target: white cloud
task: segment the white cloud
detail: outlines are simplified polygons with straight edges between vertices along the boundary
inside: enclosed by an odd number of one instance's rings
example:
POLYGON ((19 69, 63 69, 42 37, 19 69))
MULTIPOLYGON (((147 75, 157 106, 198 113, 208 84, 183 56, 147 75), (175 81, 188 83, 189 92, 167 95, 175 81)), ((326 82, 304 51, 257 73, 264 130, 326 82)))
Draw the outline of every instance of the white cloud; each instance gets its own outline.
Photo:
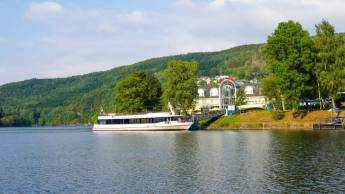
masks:
POLYGON ((8 42, 8 39, 4 37, 0 37, 0 44, 8 42))
POLYGON ((216 8, 224 6, 227 2, 227 0, 213 0, 210 4, 211 7, 216 7, 216 8))
POLYGON ((124 19, 127 19, 128 21, 135 22, 144 22, 145 20, 145 16, 143 12, 139 11, 133 11, 131 12, 127 13, 129 14, 124 15, 124 19))
POLYGON ((48 2, 35 3, 31 3, 29 6, 28 12, 27 13, 27 17, 34 20, 47 19, 45 18, 55 17, 60 15, 63 14, 64 10, 64 7, 58 3, 50 1, 46 1, 48 2))
POLYGON ((175 6, 181 8, 191 8, 196 6, 196 4, 192 1, 194 0, 176 0, 175 2, 175 6))
MULTIPOLYGON (((139 10, 126 10, 87 8, 65 8, 58 4, 53 2, 37 3, 31 4, 27 15, 41 15, 51 13, 61 16, 59 18, 52 21, 48 24, 50 29, 54 31, 56 36, 62 36, 66 38, 73 38, 75 35, 87 33, 95 33, 94 37, 87 37, 87 39, 95 39, 101 35, 105 39, 111 39, 112 42, 122 39, 128 38, 127 42, 130 42, 137 37, 144 40, 145 44, 158 43, 167 51, 184 52, 217 50, 227 48, 231 46, 246 43, 254 43, 263 42, 269 33, 274 29, 278 22, 290 19, 299 20, 302 24, 306 24, 309 29, 316 23, 320 21, 322 16, 326 19, 337 17, 339 13, 345 16, 345 13, 331 12, 332 7, 335 11, 338 7, 344 7, 345 2, 338 0, 329 0, 333 3, 326 3, 321 0, 285 0, 281 1, 265 0, 214 0, 207 2, 203 1, 183 0, 176 0, 172 9, 168 12, 150 12, 139 10)), ((123 44, 121 48, 127 48, 123 44)), ((337 23, 342 20, 338 18, 337 23)), ((129 48, 131 52, 133 48, 129 48)))
POLYGON ((11 66, 13 72, 18 72, 14 68, 23 69, 23 64, 28 64, 28 72, 24 75, 18 74, 18 79, 34 77, 57 77, 109 69, 116 66, 128 64, 148 58, 197 51, 211 51, 225 49, 237 45, 264 42, 280 21, 292 19, 300 21, 302 25, 313 34, 315 24, 319 22, 324 18, 334 24, 338 31, 345 31, 345 13, 343 9, 345 5, 345 1, 341 0, 253 0, 212 0, 208 1, 186 0, 176 0, 169 9, 161 11, 151 11, 138 9, 132 10, 109 8, 84 8, 71 4, 64 6, 54 2, 30 3, 26 14, 29 24, 41 25, 41 29, 45 29, 48 33, 39 38, 26 41, 21 41, 11 49, 5 49, 9 54, 18 52, 17 57, 4 57, 0 52, 1 66, 6 65, 11 66))

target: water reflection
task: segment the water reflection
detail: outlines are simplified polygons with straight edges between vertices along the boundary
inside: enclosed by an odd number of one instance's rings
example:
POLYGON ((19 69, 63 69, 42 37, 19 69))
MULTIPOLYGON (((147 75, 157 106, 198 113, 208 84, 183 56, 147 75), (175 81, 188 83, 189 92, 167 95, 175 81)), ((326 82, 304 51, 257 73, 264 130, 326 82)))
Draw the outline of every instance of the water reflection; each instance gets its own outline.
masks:
POLYGON ((344 191, 344 180, 345 170, 345 168, 340 166, 345 164, 344 156, 344 140, 341 142, 337 141, 338 138, 343 139, 345 135, 342 133, 334 136, 334 133, 324 132, 295 132, 275 133, 271 135, 274 142, 270 148, 271 168, 268 169, 268 180, 270 180, 275 187, 284 192, 294 191, 299 192, 335 192, 344 191))
POLYGON ((339 193, 345 192, 345 132, 267 131, 223 131, 213 132, 209 131, 189 132, 136 132, 132 133, 124 132, 102 132, 98 133, 86 132, 62 132, 54 133, 13 131, 9 133, 2 132, 0 136, 0 192, 20 193, 41 192, 64 193, 230 193, 294 193, 314 192, 339 193))
POLYGON ((191 133, 176 133, 174 136, 175 140, 174 147, 175 159, 172 164, 174 179, 170 181, 174 183, 173 187, 183 192, 189 192, 193 191, 195 192, 199 191, 200 187, 199 186, 200 180, 197 179, 200 177, 200 158, 197 154, 200 152, 199 147, 199 143, 198 136, 191 133), (192 191, 191 188, 195 188, 192 191))

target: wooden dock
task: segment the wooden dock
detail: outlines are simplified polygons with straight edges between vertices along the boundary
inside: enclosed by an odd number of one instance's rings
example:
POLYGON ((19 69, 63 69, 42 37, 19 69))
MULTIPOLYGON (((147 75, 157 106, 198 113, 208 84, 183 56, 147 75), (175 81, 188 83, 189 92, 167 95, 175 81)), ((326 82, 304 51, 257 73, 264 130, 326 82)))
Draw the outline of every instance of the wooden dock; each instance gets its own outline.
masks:
POLYGON ((319 124, 315 124, 313 125, 313 129, 318 130, 341 130, 345 129, 344 126, 345 125, 339 124, 333 124, 321 123, 319 124))
POLYGON ((324 121, 320 121, 320 123, 316 124, 313 125, 313 129, 318 130, 344 130, 345 128, 345 122, 344 117, 332 117, 334 118, 330 118, 324 121))

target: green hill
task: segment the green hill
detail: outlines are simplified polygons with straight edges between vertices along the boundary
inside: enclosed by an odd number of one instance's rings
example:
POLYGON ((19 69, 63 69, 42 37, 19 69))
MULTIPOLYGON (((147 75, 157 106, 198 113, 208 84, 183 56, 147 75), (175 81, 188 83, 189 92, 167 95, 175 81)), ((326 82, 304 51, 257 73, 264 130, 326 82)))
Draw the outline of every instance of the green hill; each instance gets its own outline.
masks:
POLYGON ((214 52, 206 52, 194 53, 172 56, 150 59, 132 65, 119 67, 106 71, 93 73, 65 78, 49 79, 33 79, 4 85, 0 87, 0 117, 3 125, 14 123, 18 125, 57 125, 87 123, 91 122, 100 111, 102 106, 107 113, 113 111, 114 106, 112 101, 115 83, 128 74, 140 70, 149 73, 155 74, 160 80, 164 81, 162 73, 167 64, 170 60, 184 60, 189 61, 196 60, 199 64, 199 76, 213 76, 221 74, 233 75, 241 79, 251 77, 253 71, 257 72, 263 69, 264 63, 261 52, 262 48, 262 44, 241 46, 222 51, 214 52))

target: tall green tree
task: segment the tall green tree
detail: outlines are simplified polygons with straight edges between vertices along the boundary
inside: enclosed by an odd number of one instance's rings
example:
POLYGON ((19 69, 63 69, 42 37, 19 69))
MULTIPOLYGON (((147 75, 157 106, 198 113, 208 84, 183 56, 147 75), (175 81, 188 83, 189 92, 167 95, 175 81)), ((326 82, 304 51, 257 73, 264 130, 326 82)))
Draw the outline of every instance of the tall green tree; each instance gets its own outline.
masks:
POLYGON ((195 100, 198 94, 197 91, 198 86, 197 85, 197 66, 198 66, 196 62, 176 61, 170 61, 167 68, 165 72, 167 79, 166 83, 164 85, 163 102, 166 103, 170 102, 175 110, 176 111, 181 113, 187 115, 189 110, 193 109, 195 105, 195 100))
POLYGON ((147 75, 145 80, 144 81, 144 88, 146 88, 146 91, 144 97, 144 103, 145 109, 151 111, 160 110, 161 108, 161 98, 163 91, 162 92, 162 87, 160 82, 155 76, 151 75, 147 75))
POLYGON ((314 39, 316 51, 317 51, 317 58, 315 67, 315 71, 319 87, 319 94, 326 94, 327 96, 332 98, 332 104, 335 109, 335 100, 339 92, 344 89, 345 81, 345 41, 344 36, 337 34, 333 26, 327 21, 323 20, 320 24, 316 25, 316 35, 314 39))
POLYGON ((158 79, 151 75, 147 75, 141 71, 129 75, 122 80, 117 83, 115 90, 115 111, 120 112, 131 113, 135 112, 152 111, 160 108, 160 100, 162 93, 161 85, 158 79))
POLYGON ((272 35, 268 37, 267 43, 264 51, 267 63, 269 64, 272 74, 276 77, 279 88, 283 95, 283 98, 290 102, 293 108, 297 110, 300 99, 303 97, 308 82, 312 76, 312 72, 315 60, 315 54, 313 41, 308 32, 304 30, 298 22, 289 21, 287 22, 281 22, 272 35))
MULTIPOLYGON (((279 88, 279 86, 277 82, 277 78, 275 76, 271 75, 270 75, 265 78, 261 80, 261 85, 260 83, 262 94, 266 96, 271 103, 273 104, 274 108, 274 109, 278 109, 279 106, 280 108, 280 103, 282 103, 281 92, 279 88)), ((283 103, 281 107, 285 106, 283 105, 283 103)))

